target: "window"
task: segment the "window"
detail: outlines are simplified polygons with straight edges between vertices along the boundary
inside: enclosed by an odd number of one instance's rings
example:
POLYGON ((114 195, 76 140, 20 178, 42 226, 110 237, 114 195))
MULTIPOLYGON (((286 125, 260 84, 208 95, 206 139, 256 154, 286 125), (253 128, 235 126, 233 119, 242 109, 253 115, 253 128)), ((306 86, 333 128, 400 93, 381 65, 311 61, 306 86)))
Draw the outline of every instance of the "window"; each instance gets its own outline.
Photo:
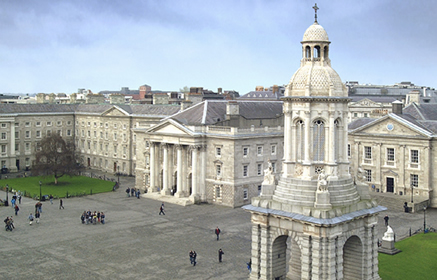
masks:
POLYGON ((105 132, 105 138, 107 141, 108 137, 108 132, 105 132))
POLYGON ((41 137, 41 131, 37 130, 36 133, 36 137, 39 138, 41 137))
POLYGON ((57 130, 57 134, 60 136, 62 136, 62 130, 57 130))
POLYGON ((387 161, 390 162, 394 162, 395 158, 395 152, 394 148, 387 148, 387 161))
POLYGON ((126 124, 123 124, 123 129, 126 129, 126 124))
POLYGON ((30 151, 30 143, 25 143, 25 151, 28 152, 30 151))
POLYGON ((91 147, 91 143, 89 142, 87 142, 87 148, 89 151, 91 147))
POLYGON ((114 140, 117 140, 117 133, 114 132, 114 136, 113 134, 114 137, 114 140))
POLYGON ((15 144, 15 151, 18 152, 19 150, 19 144, 15 144))
POLYGON ((95 131, 93 132, 94 138, 97 138, 97 131, 95 131))
POLYGON ((257 154, 258 156, 262 156, 263 154, 263 147, 262 146, 258 146, 257 149, 257 154))
POLYGON ((359 115, 356 113, 354 113, 354 117, 357 117, 359 115))
POLYGON ((411 163, 413 163, 418 164, 419 162, 419 151, 417 150, 410 150, 410 159, 411 163))
POLYGON ((218 185, 215 189, 216 198, 220 198, 221 196, 221 187, 219 186, 218 185))
POLYGON ((324 155, 325 135, 324 122, 321 120, 316 120, 313 124, 313 139, 314 137, 313 146, 313 160, 316 161, 324 161, 324 155))
POLYGON ((271 153, 272 155, 276 155, 276 145, 272 145, 271 148, 271 153))
POLYGON ((298 120, 296 123, 296 156, 298 161, 300 161, 304 160, 304 156, 305 152, 304 153, 305 145, 305 134, 304 129, 305 131, 305 126, 303 120, 298 120))
POLYGON ((1 140, 6 140, 7 139, 6 136, 7 135, 6 132, 2 132, 1 135, 1 140))
POLYGON ((136 134, 133 134, 133 141, 136 142, 136 134))
POLYGON ((27 167, 30 166, 30 159, 28 158, 25 159, 25 164, 27 167))
POLYGON ((25 136, 26 138, 30 138, 31 136, 30 131, 25 131, 25 136))
POLYGON ((364 117, 368 117, 368 113, 364 113, 364 117))
POLYGON ((100 138, 103 139, 103 132, 100 132, 100 138))
POLYGON ((221 148, 220 147, 216 147, 216 156, 221 156, 221 148))
POLYGON ((49 121, 45 124, 48 126, 52 126, 52 122, 50 121, 49 121))
POLYGON ((117 153, 117 145, 114 145, 114 153, 117 153))
POLYGON ((57 126, 61 126, 62 125, 62 121, 57 121, 57 126))
POLYGON ((41 126, 41 122, 39 121, 37 121, 36 124, 36 126, 41 126))
POLYGON ((95 121, 93 124, 94 127, 97 127, 97 123, 95 121))
POLYGON ((105 151, 108 152, 109 148, 108 146, 110 145, 106 144, 105 147, 105 151))
POLYGON ((3 128, 7 128, 7 124, 6 123, 2 123, 1 126, 3 128))
POLYGON ((243 177, 247 177, 248 175, 248 165, 244 165, 243 168, 243 177))
POLYGON ((92 124, 89 122, 87 122, 87 126, 90 126, 92 124))
POLYGON ((101 153, 103 150, 103 144, 101 142, 99 146, 100 148, 101 153))
POLYGON ((126 135, 127 134, 123 133, 123 141, 126 141, 126 135))
POLYGON ((7 151, 6 147, 8 146, 4 145, 1 145, 1 153, 6 153, 6 149, 7 151))
POLYGON ((372 180, 372 171, 367 169, 365 171, 366 180, 367 182, 371 182, 372 180))
POLYGON ((410 178, 411 187, 418 187, 419 185, 419 178, 417 174, 412 174, 411 173, 410 178))
POLYGON ((262 168, 262 164, 257 164, 257 175, 263 175, 262 168))
POLYGON ((276 162, 271 162, 272 166, 272 172, 275 173, 276 173, 276 162))
POLYGON ((88 129, 87 134, 87 136, 90 137, 91 135, 91 133, 88 129))
POLYGON ((216 165, 216 173, 217 177, 221 176, 221 165, 216 165))
POLYGON ((71 130, 67 130, 67 136, 71 136, 71 130))
POLYGON ((243 190, 243 199, 246 200, 248 199, 248 190, 249 189, 245 188, 243 190))
POLYGON ((348 153, 348 157, 351 157, 351 146, 352 145, 348 144, 348 148, 347 153, 348 153))
POLYGON ((71 125, 71 121, 67 121, 67 125, 71 125))
POLYGON ((105 123, 105 128, 108 128, 108 123, 105 123))
POLYGON ((86 136, 85 135, 85 134, 84 130, 81 130, 82 137, 86 136))
POLYGON ((258 196, 260 196, 262 191, 262 185, 258 185, 258 196))
POLYGON ((248 154, 249 148, 247 147, 243 147, 243 155, 245 158, 248 154))
POLYGON ((32 124, 29 122, 25 122, 25 126, 28 127, 32 124))
POLYGON ((51 130, 47 130, 47 134, 46 132, 47 136, 49 136, 51 135, 51 130))
POLYGON ((19 127, 19 123, 15 123, 15 127, 19 127))
POLYGON ((364 149, 364 158, 367 159, 372 159, 372 150, 370 146, 365 146, 364 149))
POLYGON ((113 126, 114 128, 115 130, 117 128, 117 124, 115 122, 113 126))

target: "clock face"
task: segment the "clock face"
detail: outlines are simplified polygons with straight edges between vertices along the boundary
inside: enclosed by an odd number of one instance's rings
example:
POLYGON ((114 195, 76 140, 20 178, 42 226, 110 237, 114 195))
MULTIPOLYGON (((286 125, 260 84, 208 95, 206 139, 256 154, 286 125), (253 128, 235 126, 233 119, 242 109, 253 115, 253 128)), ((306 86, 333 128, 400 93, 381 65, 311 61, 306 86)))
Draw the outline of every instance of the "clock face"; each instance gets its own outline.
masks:
POLYGON ((390 123, 388 124, 387 125, 387 130, 392 131, 394 129, 394 125, 390 123))

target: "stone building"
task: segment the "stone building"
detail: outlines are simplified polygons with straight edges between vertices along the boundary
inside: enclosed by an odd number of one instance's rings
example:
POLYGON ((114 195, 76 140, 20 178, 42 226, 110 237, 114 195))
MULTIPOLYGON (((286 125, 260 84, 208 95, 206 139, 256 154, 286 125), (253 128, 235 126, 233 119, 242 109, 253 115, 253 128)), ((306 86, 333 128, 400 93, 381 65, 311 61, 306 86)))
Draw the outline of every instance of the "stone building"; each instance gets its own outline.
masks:
POLYGON ((349 124, 348 155, 351 159, 351 171, 356 174, 360 167, 365 173, 366 182, 371 186, 371 190, 405 196, 405 200, 413 210, 421 209, 425 206, 437 207, 437 200, 432 187, 437 185, 437 176, 433 168, 436 164, 437 155, 435 150, 437 129, 437 104, 421 104, 413 103, 402 110, 402 101, 393 103, 393 112, 383 117, 376 119, 363 118, 349 124))
POLYGON ((353 178, 349 172, 349 161, 347 155, 347 120, 349 99, 346 88, 338 75, 331 67, 329 56, 329 38, 323 27, 318 24, 317 20, 305 31, 302 42, 302 56, 300 67, 295 73, 286 88, 283 107, 284 117, 284 154, 281 177, 277 183, 273 180, 270 167, 266 170, 260 197, 253 198, 251 204, 242 207, 251 212, 252 228, 252 270, 249 279, 380 279, 378 272, 378 250, 376 225, 378 212, 385 210, 370 199, 367 185, 361 182, 361 176, 353 178))
POLYGON ((136 136, 133 132, 133 128, 148 128, 159 122, 161 119, 176 113, 180 110, 180 106, 144 105, 79 104, 0 104, 0 164, 12 172, 31 168, 39 142, 44 137, 52 133, 59 133, 64 139, 74 141, 83 158, 86 167, 108 172, 119 172, 128 175, 134 175, 136 156, 136 136))
POLYGON ((205 202, 220 204, 235 207, 249 203, 251 198, 259 195, 265 167, 269 161, 274 167, 274 173, 279 174, 281 170, 281 161, 283 153, 283 133, 282 102, 224 101, 204 101, 165 119, 150 129, 134 129, 137 139, 141 139, 146 145, 137 145, 136 186, 142 189, 147 188, 149 192, 158 192, 164 195, 173 195, 188 203, 205 202))

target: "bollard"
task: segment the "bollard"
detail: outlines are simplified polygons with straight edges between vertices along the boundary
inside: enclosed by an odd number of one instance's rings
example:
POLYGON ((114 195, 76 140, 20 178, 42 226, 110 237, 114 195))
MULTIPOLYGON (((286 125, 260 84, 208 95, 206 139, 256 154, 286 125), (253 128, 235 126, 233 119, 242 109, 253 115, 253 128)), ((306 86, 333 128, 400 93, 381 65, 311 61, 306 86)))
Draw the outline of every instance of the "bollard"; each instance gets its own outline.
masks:
POLYGON ((409 235, 411 238, 411 227, 409 230, 409 235))

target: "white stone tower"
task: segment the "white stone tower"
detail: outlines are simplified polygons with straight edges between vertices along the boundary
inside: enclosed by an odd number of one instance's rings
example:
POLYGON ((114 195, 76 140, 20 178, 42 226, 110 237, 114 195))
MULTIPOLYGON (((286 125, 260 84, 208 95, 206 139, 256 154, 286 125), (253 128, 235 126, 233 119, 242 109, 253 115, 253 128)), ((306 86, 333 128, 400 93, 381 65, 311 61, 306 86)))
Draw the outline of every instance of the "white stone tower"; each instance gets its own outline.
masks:
POLYGON ((347 132, 348 98, 347 91, 338 74, 331 67, 329 56, 329 39, 325 30, 317 21, 317 5, 313 7, 316 12, 315 22, 305 31, 302 42, 302 57, 300 67, 291 78, 283 98, 285 119, 283 173, 277 185, 273 184, 267 169, 260 197, 254 198, 250 206, 242 207, 251 212, 252 228, 252 272, 249 279, 380 279, 378 274, 377 220, 377 214, 385 209, 371 200, 367 191, 368 187, 357 175, 355 179, 349 174, 349 166, 347 142, 347 132))

